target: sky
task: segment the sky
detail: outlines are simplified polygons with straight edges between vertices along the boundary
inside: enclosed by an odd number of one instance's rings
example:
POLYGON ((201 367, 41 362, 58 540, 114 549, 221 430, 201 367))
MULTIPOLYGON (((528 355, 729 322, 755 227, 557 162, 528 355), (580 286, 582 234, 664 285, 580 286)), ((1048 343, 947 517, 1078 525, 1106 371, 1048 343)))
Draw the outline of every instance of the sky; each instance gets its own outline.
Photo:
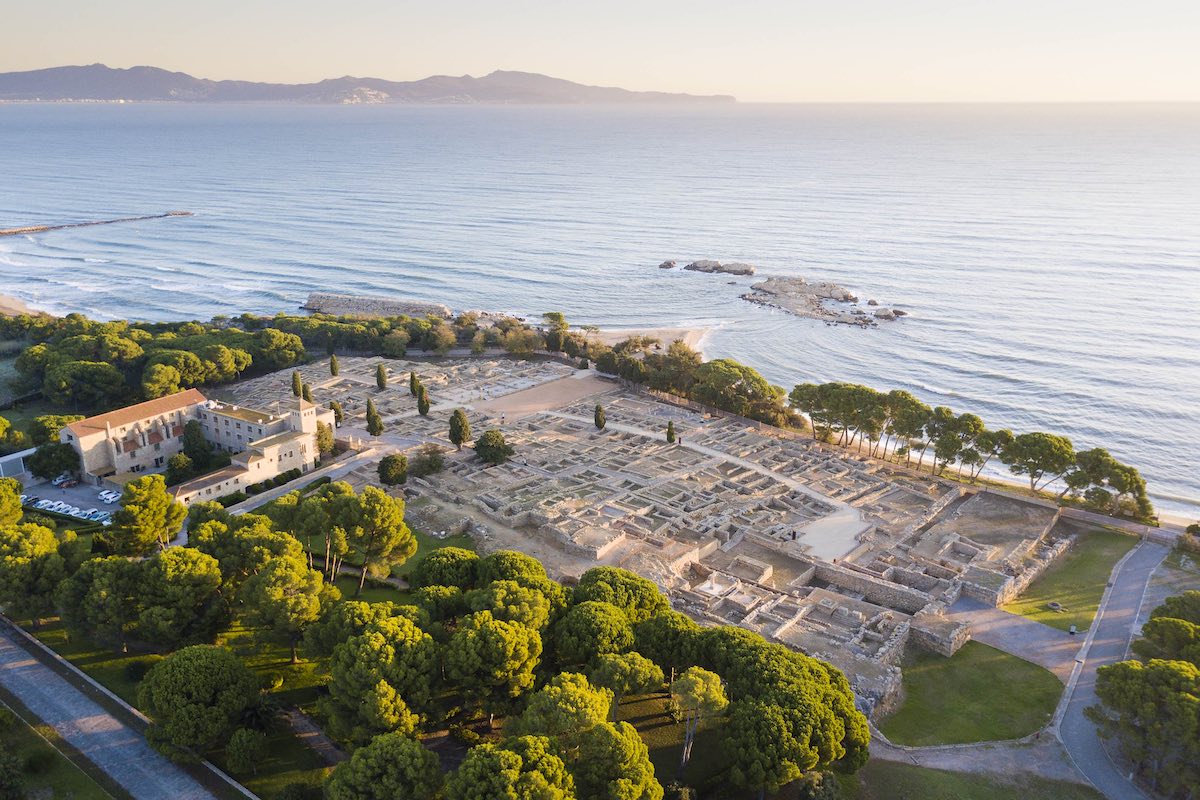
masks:
POLYGON ((722 0, 607 0, 603 2, 512 0, 289 0, 206 0, 200 3, 134 0, 41 0, 30 2, 6 2, 0 37, 0 73, 71 64, 152 65, 213 79, 239 79, 297 83, 350 74, 406 81, 433 74, 482 75, 499 68, 539 72, 585 83, 638 89, 733 95, 746 102, 981 102, 1200 101, 1200 0, 722 0))

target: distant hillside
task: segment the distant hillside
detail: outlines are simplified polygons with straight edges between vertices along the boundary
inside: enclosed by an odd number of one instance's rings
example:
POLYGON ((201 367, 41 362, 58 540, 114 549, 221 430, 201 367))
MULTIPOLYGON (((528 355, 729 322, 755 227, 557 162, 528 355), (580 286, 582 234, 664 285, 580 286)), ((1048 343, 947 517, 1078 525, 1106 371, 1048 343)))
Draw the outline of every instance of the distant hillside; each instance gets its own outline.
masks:
POLYGON ((0 100, 50 102, 72 100, 117 101, 368 103, 521 104, 681 103, 734 102, 734 97, 721 95, 706 96, 658 92, 637 92, 619 88, 590 86, 533 73, 498 70, 480 78, 469 76, 433 76, 415 81, 396 82, 375 78, 340 77, 309 84, 277 84, 242 81, 214 81, 152 67, 114 69, 98 63, 88 66, 68 66, 21 72, 0 73, 0 100))

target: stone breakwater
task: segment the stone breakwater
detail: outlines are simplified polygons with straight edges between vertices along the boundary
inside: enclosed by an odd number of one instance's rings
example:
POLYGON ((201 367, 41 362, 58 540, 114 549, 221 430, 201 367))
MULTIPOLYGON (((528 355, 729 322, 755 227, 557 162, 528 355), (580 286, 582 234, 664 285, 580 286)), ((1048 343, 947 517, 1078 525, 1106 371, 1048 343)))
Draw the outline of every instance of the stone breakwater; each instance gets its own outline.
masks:
MULTIPOLYGON (((756 268, 750 264, 738 262, 728 262, 724 263, 713 260, 698 260, 684 265, 683 270, 707 273, 718 273, 747 276, 755 274, 756 268)), ((678 263, 673 260, 666 260, 659 265, 659 269, 673 269, 678 263)))
POLYGON ((354 317, 387 317, 402 316, 419 317, 434 316, 449 320, 453 315, 452 309, 442 304, 420 301, 398 299, 375 296, 366 296, 313 292, 301 308, 311 312, 354 317))
MULTIPOLYGON (((867 327, 875 326, 878 320, 893 321, 907 313, 903 311, 881 307, 869 312, 858 306, 859 299, 845 287, 829 282, 810 283, 802 277, 772 277, 751 285, 751 291, 740 296, 745 300, 761 305, 779 309, 797 316, 821 320, 831 324, 843 324, 867 327)), ((869 300, 868 306, 878 306, 877 301, 869 300)))
POLYGON ((75 228, 130 222, 176 217, 192 216, 192 212, 186 211, 169 211, 164 213, 158 214, 65 224, 28 226, 6 229, 0 229, 0 236, 9 236, 38 233, 75 228))

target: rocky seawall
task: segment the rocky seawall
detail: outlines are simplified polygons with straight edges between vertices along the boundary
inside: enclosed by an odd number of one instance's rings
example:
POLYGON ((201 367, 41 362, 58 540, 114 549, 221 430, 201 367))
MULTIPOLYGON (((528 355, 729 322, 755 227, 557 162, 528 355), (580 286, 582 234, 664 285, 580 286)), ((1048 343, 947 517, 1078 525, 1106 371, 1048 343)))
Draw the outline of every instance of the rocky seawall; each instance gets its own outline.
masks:
MULTIPOLYGON (((821 320, 831 324, 843 324, 867 327, 875 326, 879 320, 893 321, 907 314, 902 310, 879 307, 871 311, 858 307, 859 299, 845 287, 829 282, 810 283, 802 277, 771 277, 751 285, 751 291, 740 296, 745 300, 761 305, 779 309, 797 316, 821 320)), ((879 306, 877 301, 869 300, 867 306, 879 306)))
MULTIPOLYGON (((723 263, 718 261, 705 259, 692 262, 684 266, 683 270, 707 273, 718 273, 747 276, 755 274, 756 268, 750 264, 738 262, 729 262, 723 263)), ((678 263, 674 260, 666 260, 659 265, 659 269, 673 269, 678 263)))
POLYGON ((402 316, 419 317, 434 316, 449 320, 453 315, 452 310, 447 306, 437 303, 372 296, 366 296, 313 292, 301 308, 313 312, 341 316, 364 317, 387 317, 402 316))

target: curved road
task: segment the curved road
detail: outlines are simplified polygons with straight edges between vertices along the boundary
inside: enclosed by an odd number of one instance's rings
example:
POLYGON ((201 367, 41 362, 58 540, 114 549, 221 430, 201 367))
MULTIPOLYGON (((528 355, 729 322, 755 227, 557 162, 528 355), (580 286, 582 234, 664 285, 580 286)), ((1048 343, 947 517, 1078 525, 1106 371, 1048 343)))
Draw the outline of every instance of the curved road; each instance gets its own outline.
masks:
POLYGON ((1129 642, 1136 633, 1134 629, 1142 599, 1153 571, 1170 551, 1168 547, 1143 540, 1110 579, 1112 585, 1106 602, 1096 620, 1083 663, 1068 688, 1069 697, 1059 729, 1059 736, 1076 767, 1110 800, 1145 800, 1146 795, 1133 785, 1105 751, 1093 725, 1083 714, 1085 708, 1098 702, 1095 692, 1096 671, 1099 667, 1125 659, 1129 642))

